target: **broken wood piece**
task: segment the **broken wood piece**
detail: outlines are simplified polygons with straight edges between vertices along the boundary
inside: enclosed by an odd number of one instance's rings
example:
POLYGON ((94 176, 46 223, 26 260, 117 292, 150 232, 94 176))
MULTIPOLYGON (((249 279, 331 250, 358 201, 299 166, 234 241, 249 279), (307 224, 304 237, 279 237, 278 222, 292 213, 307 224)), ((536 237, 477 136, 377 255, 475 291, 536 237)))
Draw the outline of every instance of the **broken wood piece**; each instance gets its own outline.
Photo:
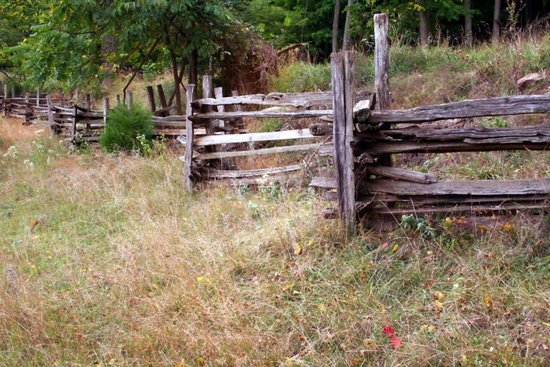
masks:
POLYGON ((368 174, 392 178, 393 179, 424 184, 430 184, 438 182, 437 178, 431 174, 417 172, 394 167, 380 166, 367 166, 366 171, 368 174))
POLYGON ((310 133, 315 136, 323 136, 332 135, 333 131, 333 126, 331 125, 324 124, 318 123, 314 123, 309 126, 310 133))

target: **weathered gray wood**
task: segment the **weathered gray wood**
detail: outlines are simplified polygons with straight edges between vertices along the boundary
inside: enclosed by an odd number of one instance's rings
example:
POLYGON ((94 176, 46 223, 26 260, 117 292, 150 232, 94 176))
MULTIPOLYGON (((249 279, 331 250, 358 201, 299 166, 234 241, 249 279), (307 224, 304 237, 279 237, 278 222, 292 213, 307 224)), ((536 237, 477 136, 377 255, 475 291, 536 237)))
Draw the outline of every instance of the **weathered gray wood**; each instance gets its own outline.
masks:
POLYGON ((371 112, 371 101, 369 100, 364 100, 356 103, 353 109, 353 119, 354 123, 363 123, 367 122, 370 116, 371 112))
POLYGON ((438 181, 434 175, 430 174, 407 170, 399 168, 383 166, 367 166, 366 171, 368 174, 391 178, 399 180, 418 183, 425 184, 430 184, 434 183, 438 181))
MULTIPOLYGON (((416 196, 434 195, 445 196, 451 195, 456 196, 464 196, 481 197, 490 196, 513 197, 524 195, 548 195, 550 192, 550 178, 541 178, 543 179, 523 180, 488 180, 466 181, 440 181, 429 185, 402 181, 394 181, 386 179, 373 180, 368 182, 363 190, 367 190, 372 193, 391 194, 410 198, 416 196)), ((311 180, 310 186, 328 189, 338 189, 335 177, 316 177, 311 180)))
POLYGON ((249 142, 268 141, 313 138, 313 136, 309 131, 309 129, 304 129, 302 130, 292 130, 275 132, 240 134, 218 135, 212 135, 203 137, 196 139, 194 144, 197 146, 204 146, 220 144, 243 143, 249 142))
POLYGON ((50 94, 49 93, 46 97, 47 102, 48 106, 48 121, 50 129, 50 133, 53 137, 56 133, 55 125, 52 102, 50 94))
POLYGON ((126 105, 128 109, 131 109, 133 105, 133 95, 132 91, 128 90, 127 92, 126 90, 126 105))
POLYGON ((103 100, 103 122, 106 127, 107 124, 107 119, 109 108, 109 99, 108 97, 104 97, 103 100))
POLYGON ((375 85, 378 104, 377 106, 377 110, 387 110, 391 108, 391 97, 389 85, 389 18, 388 14, 382 13, 374 14, 375 53, 374 55, 375 73, 375 85))
POLYGON ((168 107, 167 104, 166 96, 165 95, 162 84, 158 84, 157 86, 157 90, 159 97, 159 101, 161 105, 162 109, 164 109, 168 107))
MULTIPOLYGON (((549 146, 547 141, 531 143, 529 142, 518 142, 487 144, 459 142, 430 142, 428 141, 422 142, 396 141, 394 142, 369 142, 364 145, 355 145, 354 148, 357 152, 366 153, 376 156, 387 154, 414 153, 438 153, 461 152, 498 151, 523 150, 548 150, 549 146)), ((319 151, 321 156, 326 156, 327 150, 323 148, 319 151)))
POLYGON ((192 109, 191 103, 193 99, 195 86, 196 85, 190 84, 187 86, 186 107, 186 114, 187 118, 186 125, 186 138, 185 158, 185 162, 183 178, 183 183, 184 187, 187 191, 191 191, 193 187, 192 176, 193 155, 194 137, 193 123, 189 117, 193 114, 192 109))
POLYGON ((319 143, 315 144, 297 145, 291 146, 278 147, 241 151, 221 152, 217 152, 205 153, 197 156, 196 158, 205 160, 212 159, 218 159, 239 157, 250 156, 254 156, 283 153, 305 151, 310 151, 315 150, 319 148, 321 144, 319 143))
POLYGON ((296 164, 298 165, 293 165, 281 167, 275 167, 262 169, 248 170, 219 170, 210 168, 206 169, 206 173, 209 178, 214 178, 221 179, 228 178, 235 179, 242 178, 259 177, 263 177, 267 175, 283 173, 297 171, 303 169, 304 166, 301 164, 296 164))
POLYGON ((518 115, 525 114, 550 113, 550 94, 544 95, 521 95, 487 99, 467 100, 437 105, 423 106, 410 109, 379 111, 372 111, 369 123, 417 123, 459 118, 466 118, 490 116, 518 115))
POLYGON ((360 195, 357 201, 362 203, 362 206, 371 206, 380 204, 383 205, 399 203, 403 205, 407 204, 416 208, 420 206, 428 205, 447 206, 467 204, 473 205, 482 203, 487 204, 499 204, 507 202, 522 203, 531 203, 544 201, 550 199, 550 194, 509 195, 472 196, 466 195, 443 195, 439 196, 433 195, 428 196, 422 195, 401 195, 382 193, 379 192, 372 195, 360 195))
POLYGON ((333 133, 333 126, 331 125, 324 124, 318 123, 314 123, 316 124, 312 124, 308 127, 312 135, 317 136, 323 136, 332 135, 333 133))
POLYGON ((359 139, 361 138, 373 141, 380 140, 385 140, 406 139, 416 141, 466 141, 472 143, 479 143, 510 142, 509 139, 513 139, 512 142, 533 141, 532 138, 537 138, 541 137, 545 139, 550 136, 550 124, 543 124, 543 125, 506 128, 487 128, 482 126, 478 126, 470 128, 442 129, 415 127, 379 131, 375 133, 365 133, 359 135, 359 139))
MULTIPOLYGON (((231 97, 203 99, 194 102, 194 107, 199 108, 205 105, 217 106, 220 105, 248 105, 271 106, 289 106, 306 109, 317 106, 325 106, 329 109, 332 105, 333 99, 332 91, 326 92, 294 93, 284 93, 274 92, 267 95, 263 94, 248 95, 242 96, 235 95, 231 97)), ((357 100, 369 99, 372 100, 373 96, 373 92, 367 91, 361 91, 357 93, 357 100)))
POLYGON ((92 95, 89 93, 86 94, 85 109, 90 110, 92 105, 92 95))
POLYGON ((239 118, 314 118, 333 114, 331 110, 312 110, 290 111, 279 111, 263 110, 261 111, 244 111, 224 112, 196 113, 190 118, 194 121, 205 119, 221 119, 225 120, 239 118))
POLYGON ((399 195, 459 195, 480 196, 503 195, 523 195, 546 194, 550 192, 550 178, 541 178, 543 179, 503 180, 487 180, 465 181, 441 181, 429 185, 400 181, 394 181, 385 179, 375 180, 368 182, 367 187, 370 192, 376 192, 389 193, 399 195))
POLYGON ((156 109, 154 93, 153 87, 151 86, 147 86, 146 88, 147 96, 151 112, 154 113, 155 113, 156 109))
POLYGON ((349 228, 355 229, 355 186, 353 168, 353 155, 351 147, 351 142, 353 138, 353 128, 354 80, 353 76, 354 64, 354 54, 348 51, 345 51, 331 54, 331 61, 333 100, 333 117, 334 163, 338 189, 340 217, 344 224, 349 228))
POLYGON ((402 215, 414 213, 417 214, 443 214, 445 215, 461 213, 467 214, 488 213, 507 211, 528 210, 535 210, 542 209, 548 211, 550 206, 542 203, 520 203, 507 202, 496 205, 483 204, 477 205, 465 205, 441 207, 429 207, 407 208, 396 208, 384 206, 380 206, 372 208, 368 208, 363 211, 370 216, 377 215, 389 215, 394 218, 399 217, 402 215))

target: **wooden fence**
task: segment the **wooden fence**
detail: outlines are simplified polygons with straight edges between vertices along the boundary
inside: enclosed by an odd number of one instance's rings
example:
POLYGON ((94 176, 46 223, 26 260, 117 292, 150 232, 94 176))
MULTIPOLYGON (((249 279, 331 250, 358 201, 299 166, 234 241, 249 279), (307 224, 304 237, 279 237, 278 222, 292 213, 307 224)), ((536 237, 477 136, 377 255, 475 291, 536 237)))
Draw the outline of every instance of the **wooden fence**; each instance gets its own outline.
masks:
MULTIPOLYGON (((515 210, 522 209, 550 209, 550 178, 511 180, 441 181, 434 175, 391 166, 391 156, 404 153, 439 153, 519 150, 542 151, 550 149, 550 125, 545 117, 541 125, 509 128, 490 128, 479 126, 464 128, 441 128, 425 123, 444 120, 524 114, 550 114, 550 95, 523 95, 463 101, 403 110, 391 110, 388 83, 387 46, 386 51, 377 49, 375 53, 376 79, 376 94, 357 96, 354 84, 354 54, 350 52, 332 54, 332 92, 294 95, 276 94, 212 98, 208 91, 201 99, 188 104, 187 136, 181 140, 186 146, 184 182, 189 189, 197 178, 217 179, 230 178, 253 183, 268 174, 278 174, 300 170, 303 164, 250 171, 231 171, 218 169, 204 162, 209 160, 298 151, 310 151, 321 157, 329 157, 334 169, 330 175, 314 177, 309 185, 328 190, 326 199, 338 201, 338 208, 327 211, 326 216, 337 215, 347 224, 354 228, 357 217, 370 218, 389 216, 400 218, 401 214, 418 213, 438 213, 515 210), (234 134, 241 128, 234 124, 244 118, 283 118, 287 119, 316 118, 321 120, 304 129, 265 133, 234 134), (289 146, 251 150, 228 151, 234 144, 296 138, 300 143, 289 146), (263 107, 291 107, 293 110, 249 110, 251 105, 263 107), (194 137, 197 128, 205 128, 207 136, 194 137), (378 109, 373 110, 376 98, 378 109)), ((387 38, 387 18, 375 18, 377 46, 387 44, 378 38, 387 38)), ((203 82, 203 90, 209 91, 208 81, 203 82)), ((190 101, 194 86, 187 88, 190 101)))

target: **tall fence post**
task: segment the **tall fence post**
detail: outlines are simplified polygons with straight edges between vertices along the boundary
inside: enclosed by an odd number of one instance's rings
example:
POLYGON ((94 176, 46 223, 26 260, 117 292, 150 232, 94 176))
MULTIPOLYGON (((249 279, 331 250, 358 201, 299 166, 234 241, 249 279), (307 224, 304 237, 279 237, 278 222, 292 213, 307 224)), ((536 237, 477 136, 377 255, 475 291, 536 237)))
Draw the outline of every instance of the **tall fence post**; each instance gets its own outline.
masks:
POLYGON ((356 225, 355 192, 354 162, 351 142, 353 138, 353 117, 354 93, 355 86, 354 77, 354 54, 348 50, 331 54, 332 89, 333 95, 333 129, 334 163, 337 185, 337 191, 340 217, 345 226, 350 230, 354 232, 356 225))
POLYGON ((193 150, 194 132, 193 127, 193 123, 190 118, 192 114, 192 108, 191 103, 193 100, 195 85, 190 83, 187 88, 186 105, 186 145, 184 158, 185 162, 184 171, 183 184, 186 191, 191 191, 193 186, 192 177, 192 168, 193 150))
MULTIPOLYGON (((376 110, 387 110, 391 109, 391 95, 389 85, 389 69, 390 65, 389 54, 389 16, 385 13, 379 13, 374 15, 375 52, 374 56, 375 76, 375 85, 377 101, 376 110)), ((378 159, 378 163, 383 166, 393 166, 391 155, 381 155, 378 159)), ((385 124, 382 128, 389 128, 389 124, 385 124)))
POLYGON ((108 97, 104 97, 103 100, 103 118, 104 128, 106 128, 107 124, 107 118, 109 107, 109 99, 108 97))
POLYGON ((377 110, 385 110, 391 108, 391 98, 389 86, 389 22, 389 18, 388 14, 382 13, 374 14, 375 51, 374 59, 375 69, 375 85, 377 96, 377 110))
POLYGON ((53 137, 56 133, 54 117, 54 109, 51 97, 51 95, 47 93, 46 98, 48 109, 48 119, 50 130, 50 135, 53 137))
POLYGON ((36 107, 40 107, 40 90, 38 87, 36 90, 36 107))
POLYGON ((148 100, 150 107, 151 112, 154 114, 156 111, 155 99, 154 95, 154 91, 152 86, 147 86, 146 89, 148 100))
POLYGON ((128 90, 127 92, 126 90, 126 105, 128 109, 131 109, 133 104, 133 96, 132 91, 128 90))

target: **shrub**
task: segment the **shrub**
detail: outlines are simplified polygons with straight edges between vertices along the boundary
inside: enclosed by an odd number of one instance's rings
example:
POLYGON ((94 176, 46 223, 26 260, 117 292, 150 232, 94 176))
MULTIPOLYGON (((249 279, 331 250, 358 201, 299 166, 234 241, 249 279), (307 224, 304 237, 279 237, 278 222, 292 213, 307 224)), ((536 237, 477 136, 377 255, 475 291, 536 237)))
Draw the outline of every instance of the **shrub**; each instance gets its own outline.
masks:
POLYGON ((146 154, 152 145, 153 128, 153 124, 151 120, 151 113, 141 106, 135 105, 130 109, 124 105, 119 105, 108 113, 106 127, 100 138, 100 143, 103 149, 108 152, 126 151, 127 152, 135 152, 139 154, 146 154))

